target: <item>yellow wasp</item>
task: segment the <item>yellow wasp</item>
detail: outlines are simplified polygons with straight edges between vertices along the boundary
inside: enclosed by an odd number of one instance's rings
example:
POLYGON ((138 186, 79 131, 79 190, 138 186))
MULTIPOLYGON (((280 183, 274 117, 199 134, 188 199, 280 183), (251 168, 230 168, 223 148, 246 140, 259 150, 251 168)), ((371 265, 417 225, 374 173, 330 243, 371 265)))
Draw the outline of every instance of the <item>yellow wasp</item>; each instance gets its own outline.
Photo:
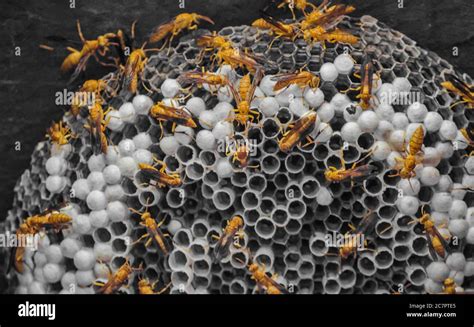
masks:
POLYGON ((147 232, 143 235, 136 241, 133 243, 139 243, 144 239, 148 238, 145 243, 145 247, 147 247, 154 241, 155 243, 165 256, 169 254, 169 246, 165 239, 166 237, 170 237, 170 235, 162 232, 160 228, 164 221, 164 220, 158 223, 156 221, 147 210, 142 213, 132 208, 129 208, 132 212, 139 215, 141 220, 140 225, 146 228, 147 232))
POLYGON ((276 81, 273 91, 277 92, 293 84, 295 84, 301 88, 309 87, 315 89, 319 87, 320 82, 320 78, 314 74, 309 71, 304 71, 302 68, 299 72, 278 74, 271 78, 274 81, 276 81))
POLYGON ((286 152, 290 151, 293 147, 299 143, 305 137, 307 137, 309 142, 311 143, 315 142, 307 136, 315 125, 317 119, 317 115, 314 111, 309 111, 295 122, 292 128, 283 134, 283 137, 279 141, 279 147, 281 151, 286 152))
POLYGON ((451 108, 459 104, 466 103, 469 109, 474 109, 474 87, 471 85, 469 85, 455 76, 451 74, 446 74, 446 81, 441 83, 442 86, 449 91, 459 96, 461 100, 456 102, 451 105, 451 108))
POLYGON ((327 29, 332 27, 336 25, 341 20, 343 15, 347 15, 355 10, 354 6, 349 6, 338 4, 328 7, 327 6, 328 1, 326 0, 315 10, 314 10, 305 16, 301 22, 300 25, 301 30, 308 30, 314 27, 319 26, 323 26, 327 29))
POLYGON ((158 282, 156 282, 152 284, 149 280, 145 279, 141 279, 140 281, 139 279, 138 286, 139 294, 146 295, 158 295, 163 293, 170 287, 172 283, 171 282, 167 285, 161 290, 157 292, 155 291, 156 283, 158 282))
POLYGON ((317 10, 318 8, 307 0, 280 0, 282 1, 278 4, 277 8, 282 8, 286 6, 289 8, 292 14, 293 18, 294 21, 296 18, 294 10, 295 8, 299 10, 305 14, 306 16, 306 11, 307 7, 310 7, 314 9, 312 10, 317 10))
MULTIPOLYGON (((26 236, 33 236, 45 228, 53 229, 57 231, 67 227, 72 220, 72 218, 68 215, 55 210, 46 210, 45 212, 28 218, 22 223, 20 225, 16 232, 17 238, 20 239, 21 235, 26 236)), ((23 258, 25 251, 25 247, 21 246, 13 249, 12 255, 11 257, 16 271, 20 273, 24 272, 23 258)))
MULTIPOLYGON (((259 29, 269 30, 272 35, 275 35, 275 39, 282 38, 286 38, 291 40, 295 40, 298 35, 298 30, 296 24, 287 24, 281 21, 276 19, 267 13, 263 11, 261 12, 262 18, 255 20, 251 25, 259 29)), ((269 45, 269 49, 270 48, 274 41, 269 45)))
POLYGON ((259 115, 258 111, 251 110, 251 103, 254 98, 255 91, 257 86, 261 79, 263 74, 259 69, 251 82, 250 74, 247 74, 242 77, 240 81, 238 91, 237 91, 233 85, 229 84, 230 89, 232 93, 237 106, 234 110, 236 112, 233 120, 237 121, 238 124, 247 125, 248 120, 249 121, 253 122, 254 118, 253 114, 255 115, 259 115))
POLYGON ((104 294, 113 294, 117 292, 121 287, 128 283, 130 275, 137 270, 141 270, 141 268, 133 268, 130 264, 128 258, 125 263, 113 274, 109 274, 108 280, 106 283, 96 282, 95 281, 94 285, 101 286, 97 293, 104 294))
MULTIPOLYGON (((422 126, 420 125, 415 131, 412 136, 409 143, 409 149, 407 150, 405 149, 405 154, 402 154, 402 157, 396 157, 395 159, 397 163, 395 169, 398 169, 398 173, 394 175, 389 175, 392 177, 399 176, 403 179, 409 179, 416 176, 416 172, 414 170, 419 163, 422 163, 423 159, 422 155, 421 155, 424 137, 424 131, 422 126)), ((404 148, 406 148, 405 144, 404 148)))
POLYGON ((179 173, 175 173, 169 174, 165 172, 166 168, 165 163, 154 158, 155 163, 163 165, 159 170, 154 166, 143 163, 139 163, 138 165, 141 172, 148 181, 149 179, 149 184, 160 188, 168 186, 174 187, 178 187, 182 184, 182 180, 179 173))
POLYGON ((69 139, 73 137, 70 128, 67 126, 63 126, 63 122, 61 120, 58 124, 53 122, 52 126, 48 128, 46 137, 47 136, 51 141, 51 142, 60 146, 67 144, 69 141, 69 139))
POLYGON ((229 249, 232 243, 236 244, 236 236, 238 239, 243 238, 243 230, 244 222, 241 216, 236 215, 228 221, 226 226, 223 231, 222 235, 218 237, 218 236, 213 235, 218 241, 214 249, 214 256, 216 260, 220 260, 225 257, 229 255, 229 249))
POLYGON ((197 29, 198 25, 197 25, 200 20, 206 21, 212 24, 214 24, 211 18, 195 13, 182 13, 173 18, 172 20, 167 23, 161 25, 154 31, 150 37, 149 42, 154 43, 158 42, 168 37, 164 45, 169 42, 171 45, 172 39, 176 36, 182 31, 186 29, 189 30, 193 30, 197 29))
POLYGON ((434 222, 431 219, 431 214, 422 211, 422 216, 417 219, 412 221, 411 223, 420 223, 424 227, 427 242, 430 254, 433 260, 436 261, 438 260, 438 256, 442 258, 445 258, 447 252, 450 252, 449 244, 446 240, 440 233, 434 222))

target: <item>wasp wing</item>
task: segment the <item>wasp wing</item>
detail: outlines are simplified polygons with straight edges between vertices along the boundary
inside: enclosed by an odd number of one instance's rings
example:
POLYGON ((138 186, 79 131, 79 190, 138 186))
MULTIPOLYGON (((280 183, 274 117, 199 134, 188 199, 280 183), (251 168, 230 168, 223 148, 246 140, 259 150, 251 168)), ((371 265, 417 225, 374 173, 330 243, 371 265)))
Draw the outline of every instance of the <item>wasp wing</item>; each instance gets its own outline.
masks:
POLYGON ((170 21, 157 27, 154 32, 150 35, 149 41, 150 43, 154 43, 158 42, 162 40, 170 33, 171 33, 175 25, 174 21, 170 21))
POLYGON ((85 71, 86 66, 88 61, 92 55, 92 53, 89 53, 89 54, 82 56, 82 57, 79 62, 69 80, 68 79, 68 84, 72 84, 79 76, 81 72, 85 71))
POLYGON ((369 212, 361 221, 357 227, 355 231, 356 234, 365 234, 369 232, 369 229, 371 229, 376 220, 377 216, 378 217, 376 213, 372 212, 369 212))
POLYGON ((432 240, 430 235, 427 233, 425 233, 425 237, 427 241, 427 245, 429 250, 430 256, 431 256, 433 261, 438 261, 438 257, 437 253, 434 248, 432 244, 432 240))

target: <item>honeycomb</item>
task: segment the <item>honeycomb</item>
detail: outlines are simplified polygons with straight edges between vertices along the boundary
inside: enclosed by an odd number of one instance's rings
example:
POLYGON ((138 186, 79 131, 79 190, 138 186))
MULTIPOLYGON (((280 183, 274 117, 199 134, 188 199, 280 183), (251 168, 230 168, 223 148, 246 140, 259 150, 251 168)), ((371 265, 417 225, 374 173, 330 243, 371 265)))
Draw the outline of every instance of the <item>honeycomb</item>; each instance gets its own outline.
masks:
MULTIPOLYGON (((175 99, 181 92, 177 79, 184 72, 200 69, 200 65, 212 70, 208 53, 201 64, 194 38, 209 32, 198 30, 182 37, 177 45, 150 57, 142 77, 149 92, 142 87, 136 96, 123 92, 107 101, 114 109, 107 133, 111 143, 107 155, 93 155, 88 134, 83 132, 84 118, 67 115, 63 118, 79 136, 59 150, 46 141, 38 144, 33 154, 30 169, 24 172, 16 186, 13 207, 3 225, 3 230, 14 231, 24 219, 69 199, 72 205, 62 210, 73 217, 72 228, 42 237, 37 251, 26 251, 25 273, 9 273, 9 291, 17 293, 95 293, 94 280, 107 280, 108 268, 115 272, 129 259, 135 267, 143 267, 128 280, 131 287, 120 289, 126 293, 137 293, 137 282, 144 277, 161 289, 170 284, 170 293, 235 294, 257 293, 258 288, 247 267, 251 260, 265 266, 265 272, 279 274, 276 280, 293 293, 355 294, 408 293, 441 293, 444 279, 452 276, 460 290, 473 288, 474 211, 472 194, 463 188, 474 188, 474 160, 465 156, 467 146, 459 130, 473 124, 474 114, 462 104, 449 108, 460 99, 439 87, 446 73, 455 74, 472 85, 472 79, 455 71, 449 63, 432 52, 422 49, 411 39, 369 16, 358 18, 345 17, 339 26, 360 37, 361 41, 355 45, 317 43, 310 46, 303 40, 274 39, 268 33, 248 26, 226 27, 219 31, 237 45, 265 58, 265 75, 256 91, 252 106, 260 110, 260 119, 249 127, 248 134, 225 121, 235 105, 224 88, 216 92, 194 86, 191 98, 175 99), (380 78, 375 81, 374 92, 379 99, 385 94, 411 91, 421 96, 420 101, 409 104, 380 103, 370 110, 362 111, 352 90, 361 84, 354 74, 368 48, 372 49, 380 78), (376 215, 375 224, 367 235, 368 249, 346 260, 337 255, 337 248, 328 244, 327 235, 344 235, 361 222, 369 211, 376 215), (394 166, 404 144, 419 125, 425 126, 424 161, 416 167, 417 176, 408 181, 395 176, 394 166), (278 141, 289 125, 311 109, 319 114, 314 130, 315 142, 299 145, 287 154, 279 150, 278 141), (196 129, 157 123, 148 113, 151 104, 163 100, 175 105, 184 105, 201 125, 196 129), (428 209, 442 234, 452 242, 454 251, 434 263, 430 256, 423 226, 410 223, 428 209), (319 74, 323 81, 318 89, 302 91, 296 86, 274 95, 271 75, 295 71, 303 67, 319 74), (147 185, 136 164, 140 162, 152 164, 153 156, 166 163, 166 173, 177 172, 184 181, 181 187, 163 188, 147 185), (215 262, 212 252, 226 222, 236 215, 244 217, 244 233, 240 246, 231 245, 229 256, 215 262), (341 167, 341 151, 348 168, 366 156, 376 171, 367 178, 330 184, 323 173, 329 167, 341 167), (162 224, 161 229, 172 237, 170 253, 166 257, 154 243, 134 242, 146 233, 139 216, 128 208, 141 212, 147 211, 162 224), (248 167, 242 169, 218 144, 230 134, 237 139, 249 139, 254 146, 248 167)), ((240 70, 233 71, 221 69, 236 83, 243 74, 240 70)))

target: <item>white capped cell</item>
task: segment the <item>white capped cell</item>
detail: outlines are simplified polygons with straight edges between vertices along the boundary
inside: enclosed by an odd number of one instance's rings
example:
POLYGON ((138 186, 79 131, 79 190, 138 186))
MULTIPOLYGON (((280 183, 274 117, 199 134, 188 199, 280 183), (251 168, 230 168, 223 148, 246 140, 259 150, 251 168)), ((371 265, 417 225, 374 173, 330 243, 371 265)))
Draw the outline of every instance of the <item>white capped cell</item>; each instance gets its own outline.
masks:
POLYGON ((67 258, 73 258, 76 252, 80 250, 82 248, 82 244, 79 240, 71 238, 65 238, 60 244, 61 251, 63 256, 67 258))
POLYGON ((275 98, 279 103, 281 107, 288 107, 291 100, 298 97, 302 97, 302 91, 300 87, 295 84, 293 84, 281 90, 276 94, 275 98))
POLYGON ((378 125, 377 128, 374 133, 376 138, 385 140, 389 139, 389 138, 391 134, 394 130, 394 128, 391 122, 384 120, 380 120, 378 125))
POLYGON ((188 144, 192 142, 194 137, 194 130, 190 127, 185 126, 181 125, 177 125, 175 129, 174 136, 179 143, 183 145, 184 145, 188 144))
POLYGON ((153 155, 150 151, 143 149, 137 149, 132 155, 133 158, 135 162, 142 163, 150 165, 152 165, 154 160, 153 159, 153 155))
POLYGON ((51 283, 56 283, 60 281, 64 273, 64 267, 61 266, 56 263, 47 263, 43 268, 43 276, 46 282, 51 283))
POLYGON ((423 165, 426 166, 437 167, 440 162, 442 158, 437 149, 432 147, 425 147, 423 151, 424 151, 423 160, 423 165))
POLYGON ((315 128, 315 129, 310 135, 315 138, 314 141, 316 142, 323 143, 328 141, 332 135, 333 131, 330 125, 326 123, 323 122, 319 124, 319 127, 315 128))
POLYGON ((234 106, 227 102, 219 102, 212 110, 215 116, 216 121, 219 121, 227 119, 230 117, 232 112, 234 108, 234 106))
POLYGON ((233 100, 233 96, 231 91, 229 87, 219 87, 217 93, 217 97, 220 102, 224 102, 231 103, 233 100))
POLYGON ((334 63, 335 67, 339 74, 347 75, 351 72, 354 66, 354 59, 348 54, 343 53, 339 55, 335 58, 334 63))
POLYGON ((470 228, 469 224, 466 220, 462 219, 454 219, 449 221, 448 229, 451 235, 458 237, 460 239, 462 239, 466 237, 468 233, 470 228))
POLYGON ((329 123, 333 118, 335 115, 335 110, 333 106, 329 103, 325 102, 317 109, 317 114, 321 121, 325 123, 329 123))
POLYGON ((118 147, 116 146, 109 145, 107 150, 107 154, 105 154, 105 156, 107 164, 115 164, 118 160, 120 157, 119 150, 118 152, 118 147))
POLYGON ((434 111, 432 111, 427 113, 423 121, 423 124, 428 132, 435 132, 439 130, 440 129, 443 122, 443 117, 438 113, 434 111))
POLYGON ((466 266, 466 259, 464 255, 462 253, 458 252, 454 252, 454 253, 449 254, 447 258, 446 259, 446 263, 450 269, 458 271, 464 271, 464 270, 466 266))
POLYGON ((211 129, 214 127, 218 120, 216 115, 214 111, 212 110, 204 110, 206 111, 202 111, 199 115, 199 122, 202 127, 206 129, 211 129))
POLYGON ((90 190, 88 182, 86 179, 78 179, 71 185, 72 190, 71 194, 73 198, 77 198, 81 200, 85 200, 90 192, 90 190))
POLYGON ((407 78, 403 77, 396 77, 393 81, 392 83, 395 88, 396 88, 398 92, 408 92, 411 90, 412 86, 410 82, 407 78))
POLYGON ((230 177, 233 173, 233 168, 231 164, 227 158, 220 158, 217 162, 215 171, 218 176, 222 178, 230 177))
POLYGON ((63 175, 66 169, 67 165, 66 161, 62 157, 58 156, 52 156, 46 161, 45 168, 49 175, 63 175))
POLYGON ((123 122, 129 123, 132 124, 136 121, 136 114, 135 109, 132 103, 131 102, 127 102, 123 104, 122 104, 119 109, 120 116, 123 122))
POLYGON ((451 158, 454 152, 454 148, 451 142, 437 142, 435 147, 438 152, 443 159, 447 159, 451 158))
POLYGON ((119 167, 115 165, 108 165, 103 171, 103 177, 106 183, 109 184, 117 184, 121 179, 121 172, 119 167))
POLYGON ((332 82, 336 80, 338 76, 339 73, 336 67, 337 66, 332 63, 327 62, 323 64, 320 69, 320 75, 322 80, 332 82))
POLYGON ((176 152, 180 145, 176 138, 173 136, 166 136, 161 139, 159 144, 161 149, 166 155, 173 156, 177 153, 176 152))
POLYGON ((374 110, 375 112, 381 120, 393 121, 392 120, 395 114, 394 108, 390 105, 388 104, 380 103, 374 110))
POLYGON ((94 248, 94 252, 96 259, 97 260, 103 262, 110 262, 114 256, 114 252, 111 245, 110 244, 102 243, 95 243, 94 248))
POLYGON ((141 115, 148 115, 150 109, 153 105, 153 100, 149 97, 145 95, 136 95, 133 99, 132 103, 134 107, 136 114, 141 115))
POLYGON ((61 279, 61 284, 63 288, 63 289, 67 290, 74 289, 76 286, 76 282, 75 273, 71 271, 67 271, 69 272, 64 273, 61 279))
POLYGON ((392 151, 390 146, 387 142, 383 141, 377 141, 374 143, 373 150, 372 159, 376 161, 379 161, 387 159, 391 152, 392 151))
POLYGON ((105 227, 109 224, 109 221, 106 210, 98 210, 94 211, 89 212, 89 219, 92 226, 96 228, 105 227))
POLYGON ((211 132, 207 130, 202 130, 197 133, 196 138, 196 142, 197 146, 203 150, 213 150, 216 146, 216 140, 212 132, 211 132))
POLYGON ((423 167, 423 168, 420 175, 420 180, 423 185, 432 186, 437 185, 440 179, 440 174, 438 169, 434 167, 423 167))
POLYGON ((402 190, 402 194, 405 195, 411 196, 415 196, 419 193, 421 186, 420 181, 417 179, 411 178, 413 179, 401 179, 397 184, 397 189, 402 190))
POLYGON ((363 132, 373 132, 377 127, 379 123, 379 119, 375 112, 366 110, 368 111, 363 111, 357 121, 358 124, 360 128, 363 132))
POLYGON ((442 283, 445 279, 449 277, 450 271, 450 269, 446 263, 440 261, 436 261, 429 264, 426 269, 427 276, 434 281, 442 283))
POLYGON ((307 102, 309 106, 313 108, 317 108, 323 104, 324 100, 324 94, 319 88, 315 89, 309 88, 309 87, 305 89, 304 96, 305 101, 307 102))
POLYGON ((405 215, 414 216, 417 212, 420 205, 419 199, 413 196, 403 196, 397 200, 397 207, 399 210, 399 212, 405 215))
POLYGON ((277 100, 273 97, 266 97, 260 102, 259 107, 259 111, 264 115, 267 117, 271 117, 275 116, 278 112, 279 108, 279 104, 277 100))
POLYGON ((73 217, 72 223, 72 227, 74 232, 80 234, 87 234, 91 232, 91 225, 90 220, 88 215, 83 214, 75 217, 73 217))
POLYGON ((123 199, 125 195, 125 193, 121 185, 120 184, 116 184, 114 185, 110 185, 105 188, 105 193, 107 201, 109 202, 123 199))
POLYGON ((336 93, 332 98, 330 101, 330 102, 333 106, 336 113, 342 113, 349 104, 351 104, 351 101, 346 94, 340 93, 336 93))
MULTIPOLYGON (((450 176, 448 175, 441 175, 440 179, 436 188, 438 192, 447 192, 453 189, 453 182, 450 176)), ((456 198, 453 193, 453 198, 456 199, 456 198)))
POLYGON ((344 140, 348 142, 352 142, 352 143, 356 141, 362 132, 360 127, 359 126, 356 122, 349 122, 345 124, 344 125, 341 130, 341 135, 344 140))
POLYGON ((90 190, 103 190, 106 184, 103 173, 98 171, 93 171, 88 175, 87 180, 88 185, 90 190))
POLYGON ((398 90, 393 84, 389 83, 383 83, 378 90, 377 89, 376 95, 380 102, 381 103, 387 104, 391 105, 395 103, 399 96, 399 92, 398 90))
POLYGON ((308 112, 309 110, 308 106, 307 106, 302 98, 294 98, 294 99, 290 101, 289 106, 290 111, 292 112, 295 118, 301 117, 302 116, 308 112))
POLYGON ((325 206, 330 205, 333 201, 333 197, 330 192, 327 188, 321 187, 318 192, 316 198, 317 203, 320 205, 325 206))
POLYGON ((448 120, 444 120, 441 125, 440 129, 439 130, 439 134, 442 139, 448 141, 452 141, 456 139, 458 133, 458 129, 456 125, 453 121, 448 120))
POLYGON ((96 261, 96 259, 94 253, 91 249, 82 249, 78 251, 77 251, 73 259, 75 267, 79 270, 89 270, 93 268, 96 261))
POLYGON ((201 113, 202 112, 206 110, 206 105, 203 99, 199 97, 191 97, 187 102, 185 106, 186 108, 193 116, 198 117, 201 113))
POLYGON ((435 193, 432 198, 431 203, 435 211, 444 212, 448 212, 451 207, 452 203, 452 198, 449 193, 443 192, 438 192, 440 193, 435 193))
POLYGON ((423 104, 419 102, 413 102, 407 109, 407 116, 410 121, 410 122, 415 123, 423 122, 423 121, 426 117, 428 113, 428 111, 427 107, 423 104))
POLYGON ((110 110, 107 114, 105 119, 110 123, 107 124, 107 128, 113 131, 114 131, 118 132, 122 130, 124 126, 124 122, 122 119, 120 112, 117 110, 110 110))
POLYGON ((108 219, 113 222, 124 221, 128 216, 129 211, 128 209, 122 202, 118 201, 113 201, 107 205, 107 210, 106 208, 107 214, 108 219))
POLYGON ((405 113, 399 112, 395 112, 392 118, 392 123, 395 129, 399 130, 403 130, 408 126, 409 122, 408 118, 405 113))
POLYGON ((220 140, 230 136, 233 134, 233 125, 231 122, 225 121, 219 121, 214 127, 212 131, 212 133, 216 139, 220 140))
POLYGON ((36 252, 34 255, 33 260, 35 264, 35 267, 43 267, 48 261, 48 260, 45 253, 40 252, 36 252))
POLYGON ((162 84, 160 88, 164 98, 173 98, 177 96, 181 89, 181 85, 179 83, 176 79, 167 78, 162 84))
POLYGON ((273 89, 277 82, 274 79, 275 76, 273 75, 265 75, 262 79, 259 86, 262 91, 268 96, 272 96, 276 94, 275 93, 273 90, 273 89))
POLYGON ((62 263, 62 262, 64 259, 60 245, 56 244, 53 244, 47 248, 44 252, 47 258, 48 262, 57 264, 62 263))
POLYGON ((455 199, 452 202, 451 208, 449 210, 449 216, 453 219, 462 219, 466 217, 468 207, 465 201, 455 199))
POLYGON ((81 287, 76 288, 76 294, 80 294, 82 287, 86 287, 92 284, 95 280, 95 276, 93 271, 91 270, 78 270, 80 271, 76 271, 75 277, 77 285, 81 287))
POLYGON ((100 210, 105 209, 105 208, 107 204, 107 200, 104 193, 98 190, 94 190, 88 194, 86 201, 89 208, 89 209, 94 210, 100 210))
POLYGON ((136 149, 148 149, 153 143, 150 134, 143 132, 138 134, 133 137, 133 142, 136 149))
POLYGON ((110 272, 110 270, 106 263, 101 263, 97 262, 94 267, 93 271, 96 277, 96 278, 101 279, 107 280, 109 276, 110 272))
POLYGON ((66 178, 61 176, 53 175, 54 176, 49 176, 46 180, 46 189, 52 193, 59 193, 63 190, 66 185, 66 178))

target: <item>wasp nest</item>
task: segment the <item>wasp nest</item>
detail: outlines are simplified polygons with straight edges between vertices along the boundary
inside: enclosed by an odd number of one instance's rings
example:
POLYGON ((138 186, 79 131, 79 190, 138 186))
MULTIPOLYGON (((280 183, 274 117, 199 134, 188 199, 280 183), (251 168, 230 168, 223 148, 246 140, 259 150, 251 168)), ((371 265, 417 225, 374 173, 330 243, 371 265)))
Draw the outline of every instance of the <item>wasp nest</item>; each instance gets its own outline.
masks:
MULTIPOLYGON (((31 166, 16 184, 14 205, 3 226, 4 230, 15 231, 23 220, 69 198, 71 204, 62 210, 73 218, 72 227, 57 234, 49 233, 40 238, 38 249, 26 249, 24 274, 10 274, 12 293, 94 293, 93 281, 107 279, 109 266, 115 272, 128 259, 143 270, 133 273, 124 292, 137 292, 137 280, 144 278, 163 286, 171 283, 171 293, 254 293, 258 289, 246 266, 252 260, 265 266, 266 272, 279 274, 278 282, 294 293, 389 293, 400 288, 409 293, 442 293, 444 280, 451 276, 459 287, 472 288, 474 229, 474 212, 471 193, 464 189, 474 187, 474 160, 466 157, 466 141, 459 131, 474 120, 473 111, 460 105, 450 108, 458 99, 440 86, 445 74, 456 74, 452 66, 435 54, 418 47, 414 41, 368 16, 358 19, 346 18, 338 25, 361 37, 357 45, 307 43, 301 40, 274 39, 267 33, 248 26, 224 28, 219 32, 241 48, 247 48, 267 61, 265 75, 258 86, 251 107, 260 113, 246 131, 230 122, 235 103, 228 89, 192 88, 192 96, 179 99, 185 92, 178 79, 183 73, 199 69, 198 64, 213 70, 208 55, 202 61, 195 39, 203 30, 181 38, 179 44, 150 57, 142 77, 150 92, 142 90, 140 95, 121 94, 107 101, 114 109, 107 130, 109 145, 107 154, 93 155, 88 132, 83 131, 84 119, 65 116, 64 120, 79 137, 57 150, 47 142, 40 143, 33 154, 31 166), (343 235, 361 222, 368 212, 377 216, 366 233, 367 248, 346 259, 339 257, 337 248, 328 244, 327 235, 343 235), (374 78, 372 109, 362 111, 352 90, 361 84, 355 75, 369 45, 379 77, 374 78), (396 176, 396 161, 419 126, 423 127, 423 161, 415 167, 416 176, 408 180, 396 176), (281 152, 278 142, 290 125, 310 111, 317 112, 317 119, 311 132, 315 142, 303 142, 287 152, 281 152), (147 211, 162 224, 160 229, 172 237, 170 252, 165 256, 153 241, 147 247, 143 242, 133 243, 147 231, 129 207, 141 212, 147 211), (212 235, 220 235, 228 220, 237 215, 244 219, 244 235, 239 245, 231 245, 229 254, 220 261, 214 260, 212 252, 216 242, 212 235), (176 107, 183 106, 198 124, 197 128, 162 125, 148 115, 151 106, 160 101, 176 107), (273 74, 296 71, 302 67, 319 75, 322 83, 317 90, 293 86, 275 94, 273 74), (409 223, 429 209, 433 221, 453 251, 433 262, 423 225, 409 223), (365 156, 374 171, 364 179, 329 183, 323 173, 330 167, 340 168, 341 152, 348 168, 365 156), (137 163, 153 164, 154 157, 166 163, 165 174, 178 173, 183 182, 180 187, 149 186, 137 163), (252 149, 247 167, 241 168, 230 149, 220 146, 229 138, 250 141, 252 149), (408 104, 382 101, 387 95, 417 93, 421 98, 408 104)), ((218 70, 236 84, 243 74, 222 65, 218 70)))

